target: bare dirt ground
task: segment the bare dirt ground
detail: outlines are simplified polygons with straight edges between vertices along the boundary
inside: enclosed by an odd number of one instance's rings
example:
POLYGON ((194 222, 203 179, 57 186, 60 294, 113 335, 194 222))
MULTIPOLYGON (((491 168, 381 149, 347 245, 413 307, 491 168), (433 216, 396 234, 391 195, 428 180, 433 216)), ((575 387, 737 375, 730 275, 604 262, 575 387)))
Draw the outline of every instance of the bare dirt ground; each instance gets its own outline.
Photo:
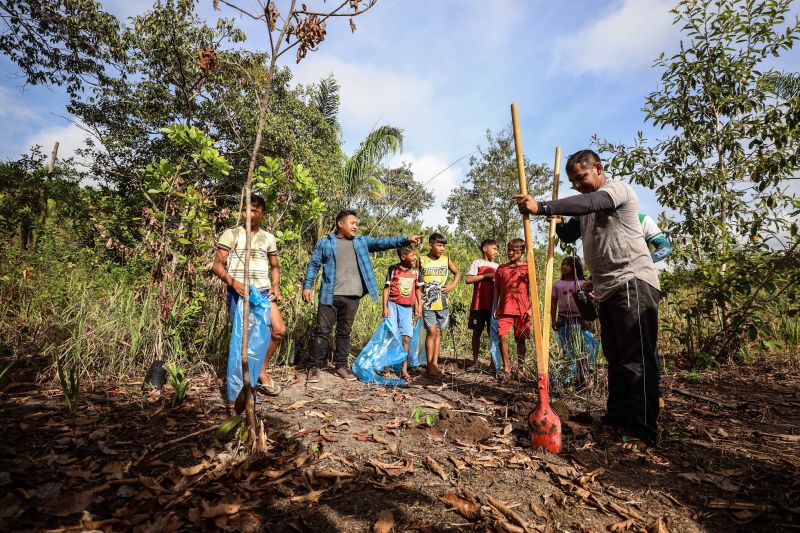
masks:
POLYGON ((324 371, 321 382, 311 387, 292 368, 275 369, 285 388, 282 396, 262 400, 257 408, 268 429, 270 448, 266 456, 245 458, 232 453, 236 432, 218 437, 216 428, 231 414, 221 400, 222 380, 210 374, 192 375, 188 400, 173 407, 171 389, 143 394, 139 382, 89 389, 74 421, 55 383, 35 383, 35 373, 18 372, 0 395, 0 530, 208 531, 510 531, 775 531, 800 529, 800 370, 762 364, 707 372, 695 381, 680 373, 664 377, 666 408, 659 417, 662 430, 659 446, 643 452, 622 451, 611 434, 587 424, 590 414, 601 415, 604 398, 600 392, 575 394, 554 399, 564 427, 564 451, 560 456, 529 450, 526 419, 535 402, 532 383, 500 385, 487 374, 448 365, 448 380, 434 384, 419 376, 408 387, 393 389, 343 381, 324 371), (433 414, 432 428, 424 419, 433 414))

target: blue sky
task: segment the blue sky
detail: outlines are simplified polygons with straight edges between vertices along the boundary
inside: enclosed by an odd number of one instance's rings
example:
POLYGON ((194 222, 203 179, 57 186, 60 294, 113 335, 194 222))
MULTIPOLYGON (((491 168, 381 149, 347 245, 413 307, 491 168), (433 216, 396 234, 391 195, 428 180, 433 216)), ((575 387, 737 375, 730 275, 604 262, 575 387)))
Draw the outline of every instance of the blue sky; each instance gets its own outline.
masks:
MULTIPOLYGON (((659 134, 644 125, 641 109, 645 95, 657 88, 660 73, 650 65, 660 52, 675 50, 680 38, 669 11, 675 0, 575 0, 568 2, 529 0, 380 0, 375 8, 356 20, 358 30, 352 35, 345 19, 331 21, 325 43, 296 67, 291 53, 285 56, 299 83, 311 83, 333 72, 342 87, 340 118, 347 153, 377 124, 391 124, 405 129, 405 150, 392 163, 410 162, 417 179, 423 182, 484 142, 486 129, 498 130, 510 124, 510 102, 519 102, 525 153, 532 161, 552 164, 555 145, 562 145, 565 155, 588 146, 594 134, 616 141, 631 141, 639 129, 652 139, 659 134)), ((48 150, 57 139, 67 154, 82 142, 80 130, 63 118, 66 98, 60 88, 24 87, 15 66, 3 57, 0 62, 0 158, 14 158, 37 142, 48 150)), ((430 183, 438 204, 424 214, 427 224, 445 223, 445 214, 439 205, 462 180, 468 169, 466 158, 430 183)), ((148 0, 104 0, 104 7, 122 19, 143 11, 153 3, 148 0)), ((248 47, 263 48, 266 35, 261 27, 241 18, 240 25, 248 35, 248 47)), ((637 187, 643 211, 656 216, 662 211, 651 192, 637 187)), ((214 13, 211 0, 201 0, 199 12, 210 21, 222 16, 237 17, 229 7, 214 13)), ((795 49, 785 54, 774 66, 784 70, 800 71, 800 57, 795 49)), ((239 0, 241 6, 253 7, 255 0, 239 0)), ((309 7, 323 2, 306 0, 309 7)), ((571 193, 562 185, 561 195, 571 193)))

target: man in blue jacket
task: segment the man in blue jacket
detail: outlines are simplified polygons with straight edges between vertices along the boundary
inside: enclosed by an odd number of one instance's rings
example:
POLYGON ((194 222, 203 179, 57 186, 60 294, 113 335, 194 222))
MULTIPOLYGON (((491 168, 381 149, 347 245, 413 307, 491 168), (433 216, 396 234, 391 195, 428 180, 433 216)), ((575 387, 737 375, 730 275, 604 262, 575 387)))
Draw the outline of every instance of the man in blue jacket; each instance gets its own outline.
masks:
POLYGON ((319 373, 324 363, 331 332, 336 325, 336 347, 334 361, 336 375, 348 381, 357 379, 348 367, 352 325, 362 296, 369 293, 374 302, 379 298, 378 287, 369 253, 387 250, 411 243, 418 244, 421 240, 420 236, 374 238, 358 235, 359 220, 355 211, 347 210, 336 214, 336 231, 317 241, 305 274, 302 295, 305 302, 311 303, 313 299, 312 287, 321 267, 322 278, 315 329, 307 375, 307 383, 319 382, 319 373))

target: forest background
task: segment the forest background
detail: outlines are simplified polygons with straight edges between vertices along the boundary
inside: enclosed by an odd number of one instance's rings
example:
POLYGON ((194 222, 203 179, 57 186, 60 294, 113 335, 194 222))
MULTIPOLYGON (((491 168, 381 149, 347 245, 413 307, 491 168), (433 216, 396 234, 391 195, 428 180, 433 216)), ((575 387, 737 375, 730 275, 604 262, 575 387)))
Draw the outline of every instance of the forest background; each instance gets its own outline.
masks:
MULTIPOLYGON (((69 96, 67 110, 94 138, 79 154, 82 161, 53 159, 49 147, 34 147, 28 154, 0 165, 0 231, 4 236, 0 261, 0 347, 5 371, 20 357, 74 379, 123 378, 141 374, 153 359, 165 359, 192 370, 224 367, 229 333, 223 286, 208 270, 216 236, 235 223, 256 124, 268 56, 244 48, 245 35, 231 18, 210 26, 198 16, 196 1, 166 0, 123 24, 92 0, 57 2, 0 2, 4 23, 0 47, 30 83, 64 86, 69 96)), ((797 290, 800 274, 797 257, 797 186, 800 99, 796 75, 762 68, 766 60, 792 48, 799 31, 788 1, 742 2, 683 1, 676 5, 675 18, 685 44, 675 56, 663 56, 654 65, 662 74, 661 85, 643 101, 647 123, 664 128, 664 136, 654 142, 640 135, 629 145, 594 139, 612 174, 652 189, 668 211, 659 221, 676 249, 662 277, 665 291, 660 346, 668 364, 700 369, 771 353, 797 360, 799 341, 797 290)), ((403 147, 403 130, 391 124, 379 124, 348 154, 339 121, 340 89, 333 75, 308 85, 294 85, 290 68, 282 67, 276 78, 253 187, 268 199, 268 228, 279 237, 284 316, 290 333, 279 351, 278 362, 293 362, 304 354, 315 308, 300 301, 299 284, 314 241, 331 228, 336 211, 347 206, 359 210, 364 233, 378 235, 428 234, 436 228, 449 236, 449 256, 464 271, 479 254, 476 243, 489 236, 504 242, 521 232, 521 221, 510 198, 517 188, 513 149, 507 129, 487 133, 486 141, 470 158, 465 183, 452 191, 445 205, 450 226, 426 227, 420 215, 434 202, 430 184, 420 183, 409 166, 388 167, 385 162, 403 147)), ((472 289, 462 283, 451 299, 455 324, 443 343, 447 355, 466 356, 470 350, 466 319, 472 289)), ((380 320, 381 306, 364 300, 354 328, 353 356, 365 344, 380 320)), ((548 162, 527 162, 530 191, 546 198, 553 172, 548 162)), ((374 258, 378 280, 397 257, 387 252, 374 258)), ((537 248, 539 271, 543 276, 543 246, 537 248)))

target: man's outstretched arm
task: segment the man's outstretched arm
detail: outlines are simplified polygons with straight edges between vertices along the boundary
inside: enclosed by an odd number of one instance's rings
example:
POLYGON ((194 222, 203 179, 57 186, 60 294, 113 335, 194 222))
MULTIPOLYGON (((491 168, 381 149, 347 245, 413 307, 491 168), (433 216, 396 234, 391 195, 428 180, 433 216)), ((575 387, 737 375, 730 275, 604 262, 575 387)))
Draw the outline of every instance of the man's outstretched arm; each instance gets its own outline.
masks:
POLYGON ((538 201, 529 195, 515 195, 520 211, 528 214, 546 216, 557 215, 578 216, 600 211, 612 210, 616 208, 614 201, 609 193, 605 191, 596 191, 590 193, 577 195, 551 201, 538 201))

